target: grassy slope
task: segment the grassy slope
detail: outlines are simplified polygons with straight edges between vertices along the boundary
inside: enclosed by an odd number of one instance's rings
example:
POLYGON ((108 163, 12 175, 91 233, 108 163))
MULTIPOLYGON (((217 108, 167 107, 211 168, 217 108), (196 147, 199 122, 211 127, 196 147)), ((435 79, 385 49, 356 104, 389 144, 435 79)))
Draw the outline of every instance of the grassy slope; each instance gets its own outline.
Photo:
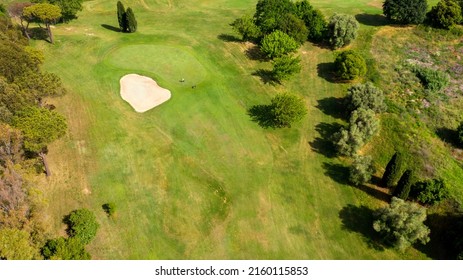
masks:
MULTIPOLYGON (((251 72, 270 65, 247 59, 245 54, 246 46, 242 43, 219 40, 218 34, 231 34, 229 23, 244 11, 254 8, 254 1, 166 1, 125 1, 135 10, 140 30, 135 34, 122 34, 103 28, 100 24, 117 25, 113 1, 89 1, 77 21, 55 27, 57 43, 53 47, 40 41, 35 44, 47 53, 47 69, 61 75, 71 93, 54 102, 70 121, 70 131, 67 138, 51 146, 50 160, 54 174, 45 192, 49 202, 49 211, 56 232, 62 231, 61 216, 76 208, 85 206, 95 211, 101 226, 97 237, 89 249, 95 258, 130 259, 253 259, 373 259, 422 258, 426 256, 412 248, 402 255, 392 250, 380 250, 373 248, 365 235, 370 231, 370 224, 361 216, 382 205, 367 193, 344 184, 343 167, 337 159, 332 158, 317 129, 340 120, 319 110, 320 100, 343 95, 346 85, 333 84, 316 75, 318 63, 332 62, 332 52, 306 44, 301 50, 304 66, 303 73, 285 87, 265 85, 251 72), (160 79, 161 85, 173 90, 173 98, 166 104, 142 115, 135 112, 118 97, 118 78, 131 71, 114 67, 117 49, 139 44, 147 44, 178 48, 194 56, 170 63, 194 64, 197 60, 206 74, 195 90, 177 82, 184 74, 170 76, 140 64, 141 73, 160 79), (250 106, 268 102, 275 92, 289 90, 304 96, 309 109, 309 116, 300 124, 290 129, 264 130, 249 120, 245 110, 250 106), (107 220, 100 205, 113 200, 118 206, 117 217, 107 220), (320 148, 321 152, 313 151, 314 142, 320 148)), ((354 13, 380 13, 379 9, 367 4, 371 1, 333 1, 327 4, 322 1, 312 1, 329 13, 335 10, 354 13)), ((361 26, 365 36, 375 31, 375 27, 361 26)), ((145 56, 135 47, 127 56, 145 56)), ((145 63, 151 63, 148 55, 145 63)))

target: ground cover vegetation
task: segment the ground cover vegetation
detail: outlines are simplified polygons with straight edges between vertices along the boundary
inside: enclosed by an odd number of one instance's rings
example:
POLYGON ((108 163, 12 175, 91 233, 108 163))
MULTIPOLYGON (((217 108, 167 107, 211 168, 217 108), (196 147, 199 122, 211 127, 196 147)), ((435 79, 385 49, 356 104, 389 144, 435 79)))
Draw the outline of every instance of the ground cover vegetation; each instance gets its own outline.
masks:
MULTIPOLYGON (((0 251, 4 242, 16 242, 25 254, 9 250, 7 258, 82 259, 95 258, 322 258, 390 259, 395 258, 457 258, 462 253, 460 229, 463 222, 460 205, 463 200, 460 144, 457 127, 461 122, 459 100, 459 26, 454 24, 447 28, 430 20, 419 26, 398 27, 387 23, 414 24, 422 15, 421 10, 405 12, 405 16, 383 10, 382 3, 327 1, 225 1, 221 2, 193 1, 127 3, 137 9, 137 20, 143 23, 139 32, 128 37, 121 36, 119 21, 114 15, 114 1, 84 2, 79 17, 68 25, 57 24, 55 46, 33 39, 30 44, 44 52, 45 62, 39 52, 27 48, 32 62, 58 74, 72 93, 59 98, 61 90, 52 90, 42 97, 37 89, 14 102, 9 96, 28 83, 15 77, 24 72, 8 66, 8 58, 0 61, 5 69, 2 119, 12 143, 26 143, 27 136, 14 123, 23 116, 22 103, 42 109, 53 108, 68 118, 68 134, 46 143, 53 174, 48 181, 38 182, 44 197, 54 204, 40 208, 52 218, 40 242, 31 242, 36 235, 17 227, 0 226, 0 251), (140 72, 153 78, 173 91, 174 101, 142 115, 135 115, 117 96, 117 80, 130 72, 140 72), (365 60, 353 81, 339 78, 341 68, 334 64, 336 48, 355 51, 365 60), (61 218, 73 212, 78 220, 63 219, 68 226, 67 236, 60 235, 61 218), (335 33, 330 19, 344 15, 335 33), (230 35, 225 22, 240 34, 240 38, 230 35), (81 208, 98 209, 94 212, 76 210, 81 208), (154 9, 160 12, 158 17, 151 16, 154 9), (134 235, 139 243, 133 246, 134 235)), ((10 168, 3 175, 9 187, 18 178, 10 168)), ((13 42, 26 40, 10 29, 6 34, 13 42)), ((4 58, 21 53, 11 45, 4 58)), ((43 170, 40 157, 25 159, 32 162, 43 170)), ((12 152, 11 160, 24 160, 12 152)), ((19 200, 26 196, 17 191, 19 200)), ((33 79, 46 80, 43 75, 33 79)))

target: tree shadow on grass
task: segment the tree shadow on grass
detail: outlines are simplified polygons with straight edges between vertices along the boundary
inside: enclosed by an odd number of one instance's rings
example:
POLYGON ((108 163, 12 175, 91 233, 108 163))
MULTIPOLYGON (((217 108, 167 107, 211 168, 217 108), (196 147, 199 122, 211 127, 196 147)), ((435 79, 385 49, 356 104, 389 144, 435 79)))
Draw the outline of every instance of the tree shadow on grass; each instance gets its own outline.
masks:
POLYGON ((272 111, 272 106, 270 105, 255 105, 248 109, 248 114, 251 118, 252 121, 256 122, 260 126, 263 128, 275 128, 276 126, 274 118, 272 111))
POLYGON ((108 30, 116 32, 121 32, 120 28, 118 27, 113 26, 106 24, 101 24, 101 28, 102 27, 108 30))
POLYGON ((361 13, 363 14, 359 14, 355 15, 356 20, 360 23, 369 26, 375 26, 375 27, 388 25, 390 23, 388 19, 383 15, 377 14, 371 14, 361 13))
POLYGON ((34 28, 29 28, 29 37, 30 35, 31 39, 38 40, 43 40, 47 42, 51 43, 47 32, 45 28, 39 27, 32 27, 34 28))
POLYGON ((339 217, 342 222, 342 227, 343 229, 351 232, 360 233, 363 239, 365 240, 369 247, 379 251, 383 251, 385 247, 381 242, 381 239, 378 234, 373 228, 374 214, 373 216, 374 211, 366 206, 357 206, 349 204, 342 208, 339 213, 339 217))
POLYGON ((317 100, 317 105, 315 106, 325 114, 333 117, 339 119, 347 119, 348 117, 348 110, 346 110, 345 102, 345 98, 328 97, 328 98, 321 99, 317 100))
POLYGON ((437 136, 443 141, 457 148, 461 148, 462 145, 461 145, 459 140, 458 133, 456 130, 443 127, 442 128, 438 128, 436 131, 437 136))
POLYGON ((222 33, 217 36, 217 38, 225 42, 242 42, 242 40, 237 37, 233 35, 227 34, 222 33))
POLYGON ((319 77, 324 79, 329 82, 333 83, 337 82, 336 76, 335 74, 334 63, 330 62, 328 63, 321 63, 317 65, 317 73, 319 77))
POLYGON ((332 135, 337 132, 342 128, 342 125, 337 123, 330 123, 332 124, 322 122, 316 125, 315 130, 319 133, 320 137, 316 137, 313 141, 309 142, 310 147, 311 146, 312 150, 325 156, 329 158, 333 158, 337 156, 336 150, 334 145, 332 141, 332 135))
POLYGON ((261 51, 258 45, 253 45, 246 50, 245 53, 248 58, 252 60, 257 60, 261 62, 269 61, 270 59, 263 53, 261 51))
POLYGON ((272 71, 270 70, 263 69, 259 69, 252 73, 253 76, 258 76, 263 83, 266 84, 276 85, 279 84, 277 80, 275 79, 272 71))

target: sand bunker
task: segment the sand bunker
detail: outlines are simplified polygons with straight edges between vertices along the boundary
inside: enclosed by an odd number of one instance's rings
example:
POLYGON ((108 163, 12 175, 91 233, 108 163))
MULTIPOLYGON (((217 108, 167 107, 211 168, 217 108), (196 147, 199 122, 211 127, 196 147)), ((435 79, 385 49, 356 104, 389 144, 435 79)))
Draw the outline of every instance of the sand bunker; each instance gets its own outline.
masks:
POLYGON ((130 74, 123 76, 120 80, 120 93, 122 98, 126 101, 134 108, 136 112, 145 112, 165 102, 170 99, 171 95, 170 91, 161 87, 152 79, 148 77, 135 74, 130 74))

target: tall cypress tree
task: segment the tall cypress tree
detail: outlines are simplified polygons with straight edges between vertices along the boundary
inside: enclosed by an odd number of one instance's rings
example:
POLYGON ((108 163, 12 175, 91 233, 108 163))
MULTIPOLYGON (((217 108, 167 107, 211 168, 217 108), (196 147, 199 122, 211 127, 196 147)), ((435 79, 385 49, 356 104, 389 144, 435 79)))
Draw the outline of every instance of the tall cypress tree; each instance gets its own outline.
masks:
POLYGON ((124 6, 121 2, 122 1, 118 1, 117 4, 117 13, 118 21, 120 29, 122 32, 126 32, 127 30, 127 17, 126 12, 124 6))
POLYGON ((396 152, 391 159, 387 165, 384 173, 382 179, 382 185, 385 187, 391 188, 397 180, 400 174, 401 168, 402 170, 403 161, 403 157, 401 153, 397 152, 396 152))
POLYGON ((396 189, 394 191, 393 196, 406 200, 408 198, 410 191, 412 183, 413 177, 413 172, 410 170, 406 170, 403 174, 398 182, 396 189))
POLYGON ((129 7, 126 12, 127 22, 127 31, 130 33, 136 32, 137 28, 137 20, 136 22, 135 16, 132 9, 129 7))

